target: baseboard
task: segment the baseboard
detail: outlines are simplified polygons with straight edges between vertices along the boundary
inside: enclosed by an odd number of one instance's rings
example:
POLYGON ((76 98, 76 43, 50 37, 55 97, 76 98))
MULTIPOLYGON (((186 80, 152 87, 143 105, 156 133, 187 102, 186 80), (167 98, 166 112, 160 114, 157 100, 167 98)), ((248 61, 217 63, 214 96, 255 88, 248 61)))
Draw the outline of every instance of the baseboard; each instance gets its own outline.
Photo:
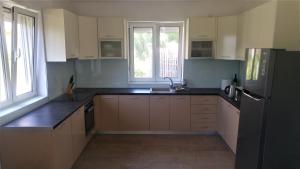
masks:
POLYGON ((215 131, 200 131, 202 132, 196 131, 97 131, 96 134, 135 134, 139 135, 146 134, 156 134, 173 135, 205 135, 217 135, 217 132, 215 131))

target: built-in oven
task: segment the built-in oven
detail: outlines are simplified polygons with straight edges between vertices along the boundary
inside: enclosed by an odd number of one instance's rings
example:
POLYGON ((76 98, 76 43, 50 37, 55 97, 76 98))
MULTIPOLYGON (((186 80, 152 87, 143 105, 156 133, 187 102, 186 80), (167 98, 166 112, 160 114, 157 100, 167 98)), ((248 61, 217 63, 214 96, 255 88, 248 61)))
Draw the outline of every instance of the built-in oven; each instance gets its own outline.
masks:
POLYGON ((92 98, 91 100, 87 102, 84 106, 85 120, 85 127, 86 135, 88 135, 94 127, 94 106, 92 98))

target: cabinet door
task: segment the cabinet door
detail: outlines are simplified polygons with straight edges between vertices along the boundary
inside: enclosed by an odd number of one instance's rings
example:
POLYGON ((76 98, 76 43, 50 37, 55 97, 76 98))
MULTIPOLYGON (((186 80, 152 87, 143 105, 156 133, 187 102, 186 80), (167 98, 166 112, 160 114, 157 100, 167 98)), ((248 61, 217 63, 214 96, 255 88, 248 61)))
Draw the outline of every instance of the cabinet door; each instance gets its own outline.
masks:
POLYGON ((120 130, 133 131, 142 131, 149 130, 149 97, 147 96, 137 96, 131 95, 133 96, 119 96, 119 122, 120 130))
POLYGON ((216 58, 221 59, 238 59, 236 58, 236 54, 237 26, 237 16, 228 16, 224 17, 220 17, 218 18, 217 39, 217 53, 216 58))
POLYGON ((66 46, 66 42, 67 40, 65 34, 66 34, 65 30, 65 26, 64 21, 65 23, 64 10, 62 9, 45 9, 47 10, 43 10, 43 21, 44 25, 43 27, 44 29, 46 54, 48 63, 49 62, 66 62, 67 58, 66 46))
POLYGON ((228 107, 227 119, 226 138, 227 143, 234 153, 236 153, 236 149, 238 133, 239 117, 239 110, 238 110, 230 105, 230 107, 228 107))
POLYGON ((97 30, 97 19, 96 17, 92 17, 80 16, 78 17, 79 33, 79 59, 97 59, 98 57, 98 49, 97 30))
POLYGON ((54 130, 52 135, 53 143, 53 157, 54 169, 70 169, 73 163, 73 157, 72 144, 71 125, 71 120, 70 118, 66 120, 61 124, 54 130))
POLYGON ((190 116, 191 118, 190 111, 190 96, 170 96, 171 100, 171 104, 170 121, 170 129, 173 130, 183 131, 190 130, 190 116))
POLYGON ((240 60, 244 60, 245 58, 246 48, 247 44, 248 30, 248 20, 247 22, 248 13, 245 12, 239 15, 238 16, 238 23, 237 40, 237 56, 240 60))
POLYGON ((189 24, 190 30, 190 38, 193 39, 204 39, 215 40, 216 38, 216 18, 214 17, 191 17, 189 21, 190 25, 189 24))
POLYGON ((82 151, 85 146, 86 141, 85 140, 85 125, 84 112, 84 108, 82 107, 76 111, 71 117, 72 129, 72 136, 73 154, 73 158, 75 162, 78 157, 79 157, 82 151))
POLYGON ((68 59, 73 58, 78 58, 79 54, 79 46, 78 27, 78 16, 66 10, 64 10, 64 16, 66 41, 66 45, 67 57, 68 59))
POLYGON ((169 130, 170 124, 170 97, 168 96, 150 96, 150 130, 157 130, 164 131, 169 130))
POLYGON ((119 117, 118 112, 118 96, 112 95, 104 95, 100 96, 97 97, 99 97, 100 105, 100 119, 97 120, 100 121, 100 131, 117 131, 119 127, 118 126, 118 121, 119 117))
POLYGON ((100 39, 107 39, 111 38, 122 39, 124 38, 124 32, 123 34, 124 25, 123 18, 119 17, 99 17, 98 20, 98 35, 100 39))
POLYGON ((216 119, 217 121, 217 131, 220 136, 225 140, 225 112, 226 108, 224 102, 225 101, 221 98, 219 98, 217 113, 216 119))

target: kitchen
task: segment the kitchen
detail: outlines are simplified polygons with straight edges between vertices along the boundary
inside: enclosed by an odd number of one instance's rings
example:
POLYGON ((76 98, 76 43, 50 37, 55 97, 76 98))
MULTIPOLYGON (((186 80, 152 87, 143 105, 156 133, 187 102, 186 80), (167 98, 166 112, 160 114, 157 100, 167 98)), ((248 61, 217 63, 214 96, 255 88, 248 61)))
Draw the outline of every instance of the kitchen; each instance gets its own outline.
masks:
POLYGON ((1 3, 1 53, 0 68, 4 71, 0 74, 1 100, 0 113, 1 135, 0 139, 1 165, 2 169, 37 168, 57 168, 61 169, 80 168, 233 168, 239 169, 268 168, 299 168, 300 164, 297 160, 299 156, 296 115, 297 96, 299 84, 298 72, 299 54, 299 46, 300 31, 299 24, 299 1, 210 1, 123 1, 33 1, 27 1, 10 1, 1 3), (267 116, 265 112, 271 112, 275 116, 267 116), (284 131, 285 140, 280 137, 284 131))

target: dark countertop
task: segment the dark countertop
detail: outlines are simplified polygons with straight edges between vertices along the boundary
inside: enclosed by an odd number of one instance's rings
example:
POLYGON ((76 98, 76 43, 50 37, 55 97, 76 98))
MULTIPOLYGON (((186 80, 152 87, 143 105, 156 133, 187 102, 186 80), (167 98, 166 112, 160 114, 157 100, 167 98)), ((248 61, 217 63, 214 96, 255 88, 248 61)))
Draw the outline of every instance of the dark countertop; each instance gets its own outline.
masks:
POLYGON ((61 123, 75 112, 79 108, 83 105, 90 100, 96 95, 218 95, 226 100, 239 109, 239 103, 238 103, 227 97, 225 93, 219 89, 215 88, 192 88, 182 92, 170 93, 151 93, 149 88, 139 88, 141 89, 133 88, 78 88, 73 91, 73 96, 71 97, 65 94, 64 94, 41 106, 19 118, 16 119, 2 126, 2 127, 7 128, 48 128, 53 129, 57 127, 61 123))

